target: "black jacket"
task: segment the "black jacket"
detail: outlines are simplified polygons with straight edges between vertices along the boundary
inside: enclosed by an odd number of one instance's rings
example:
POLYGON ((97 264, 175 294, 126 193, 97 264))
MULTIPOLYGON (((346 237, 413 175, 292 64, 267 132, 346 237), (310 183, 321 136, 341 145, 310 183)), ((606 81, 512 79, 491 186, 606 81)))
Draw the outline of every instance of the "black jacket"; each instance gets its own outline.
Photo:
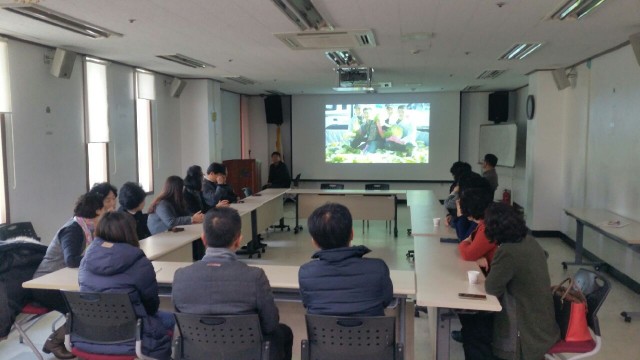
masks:
POLYGON ((291 183, 291 178, 286 164, 282 162, 278 162, 278 164, 271 164, 269 170, 268 181, 271 185, 270 188, 289 188, 291 183))
POLYGON ((202 194, 204 199, 207 206, 211 207, 215 207, 218 202, 222 200, 226 200, 230 203, 234 203, 237 202, 237 195, 233 191, 232 187, 228 184, 220 185, 215 183, 208 180, 203 180, 202 194))
POLYGON ((9 333, 16 316, 19 314, 24 304, 28 301, 30 294, 29 290, 22 287, 22 283, 26 281, 31 280, 36 269, 44 257, 47 246, 36 242, 17 240, 9 240, 5 241, 0 241, 0 338, 6 337, 9 333))
POLYGON ((125 209, 122 205, 118 210, 119 211, 128 214, 133 217, 136 223, 136 230, 139 241, 140 240, 144 239, 152 235, 151 234, 147 225, 148 214, 145 214, 139 211, 134 214, 132 214, 125 209))

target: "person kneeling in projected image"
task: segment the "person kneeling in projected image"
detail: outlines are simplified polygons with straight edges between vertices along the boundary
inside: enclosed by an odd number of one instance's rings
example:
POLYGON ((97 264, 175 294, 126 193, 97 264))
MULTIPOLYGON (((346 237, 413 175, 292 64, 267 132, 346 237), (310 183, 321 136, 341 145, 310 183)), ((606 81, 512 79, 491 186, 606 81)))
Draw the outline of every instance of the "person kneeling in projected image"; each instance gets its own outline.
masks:
POLYGON ((396 121, 393 125, 390 125, 384 133, 384 148, 392 151, 405 153, 410 156, 416 145, 417 129, 415 125, 405 114, 405 105, 398 106, 398 117, 396 121))

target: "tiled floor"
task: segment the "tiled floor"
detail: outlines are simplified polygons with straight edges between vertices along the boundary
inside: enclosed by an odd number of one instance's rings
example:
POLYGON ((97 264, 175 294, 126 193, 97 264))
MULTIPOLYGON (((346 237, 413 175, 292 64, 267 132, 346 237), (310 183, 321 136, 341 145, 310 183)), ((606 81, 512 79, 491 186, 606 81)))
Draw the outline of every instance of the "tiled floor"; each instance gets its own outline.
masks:
MULTIPOLYGON (((592 359, 613 360, 640 360, 640 318, 634 320, 630 323, 625 323, 619 314, 622 310, 640 310, 640 295, 634 293, 616 281, 612 281, 612 291, 599 313, 600 323, 603 336, 603 347, 600 354, 592 359)), ((405 257, 405 252, 413 247, 413 240, 407 236, 406 230, 409 226, 408 209, 403 205, 399 209, 399 236, 396 240, 385 231, 385 221, 370 221, 369 230, 362 234, 362 221, 354 221, 354 244, 362 244, 368 246, 372 251, 369 256, 383 258, 391 269, 407 270, 412 268, 412 264, 405 257)), ((269 247, 262 259, 246 260, 251 263, 300 265, 308 261, 314 250, 305 226, 305 230, 298 234, 277 231, 269 234, 267 241, 269 247)), ((560 262, 572 257, 573 251, 560 240, 555 238, 539 239, 541 244, 549 253, 549 266, 553 283, 558 282, 575 269, 568 272, 563 271, 560 262)), ((431 359, 431 347, 428 340, 427 315, 421 314, 420 318, 416 318, 414 323, 415 345, 414 343, 415 359, 431 359)), ((295 343, 306 337, 300 303, 280 303, 282 321, 291 325, 295 334, 295 343)), ((0 360, 25 360, 36 358, 27 347, 18 343, 17 336, 13 331, 8 339, 0 342, 0 360)), ((33 340, 40 348, 50 331, 50 324, 58 316, 49 315, 30 331, 33 340)), ((451 351, 451 360, 463 359, 461 345, 452 342, 451 351)), ((286 222, 293 225, 293 208, 289 203, 286 210, 286 222)), ((294 359, 299 357, 299 344, 294 351, 294 359)), ((55 359, 52 355, 44 359, 55 359)))

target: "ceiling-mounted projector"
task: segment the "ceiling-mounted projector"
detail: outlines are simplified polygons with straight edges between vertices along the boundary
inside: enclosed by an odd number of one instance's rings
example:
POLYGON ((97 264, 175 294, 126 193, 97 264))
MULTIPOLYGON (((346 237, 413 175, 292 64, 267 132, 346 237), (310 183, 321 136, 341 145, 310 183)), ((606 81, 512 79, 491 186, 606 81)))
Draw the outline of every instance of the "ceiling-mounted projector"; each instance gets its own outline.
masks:
POLYGON ((336 69, 338 76, 338 86, 332 89, 338 91, 373 91, 372 80, 373 68, 367 67, 343 67, 336 69))

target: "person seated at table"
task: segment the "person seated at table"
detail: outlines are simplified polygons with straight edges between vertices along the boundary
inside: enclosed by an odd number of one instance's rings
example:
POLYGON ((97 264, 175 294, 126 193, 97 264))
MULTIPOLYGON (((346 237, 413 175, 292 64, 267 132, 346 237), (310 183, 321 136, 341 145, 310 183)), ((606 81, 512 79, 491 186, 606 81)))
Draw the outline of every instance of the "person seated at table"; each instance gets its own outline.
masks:
POLYGON ((505 204, 496 203, 491 205, 485 212, 485 234, 490 241, 496 244, 498 248, 490 264, 483 263, 482 266, 490 265, 490 271, 485 281, 486 293, 497 296, 503 309, 493 317, 493 354, 502 359, 543 359, 545 353, 560 339, 560 331, 556 322, 550 280, 545 252, 534 238, 530 235, 523 218, 512 207, 505 204))
POLYGON ((236 203, 238 199, 237 195, 234 193, 233 189, 227 182, 226 166, 222 164, 213 162, 209 167, 208 166, 206 180, 203 184, 203 196, 207 204, 211 207, 218 206, 218 205, 223 206, 230 203, 236 203))
POLYGON ((203 221, 204 216, 200 211, 190 216, 186 208, 183 195, 183 180, 178 176, 173 175, 167 178, 165 182, 163 190, 150 206, 147 224, 151 234, 155 234, 166 231, 180 225, 186 225, 200 223, 203 221))
POLYGON ((105 211, 116 211, 116 201, 118 194, 117 188, 106 181, 101 183, 97 183, 93 185, 89 192, 90 193, 100 196, 104 203, 104 207, 105 211))
MULTIPOLYGON (((447 218, 447 223, 456 230, 456 234, 459 240, 463 240, 469 237, 476 228, 477 227, 477 223, 462 214, 462 211, 460 207, 460 199, 458 198, 455 202, 456 211, 454 216, 448 215, 447 218)), ((460 176, 456 188, 459 194, 471 188, 477 188, 490 190, 490 186, 487 180, 480 175, 474 172, 469 172, 460 176)))
POLYGON ((309 314, 344 316, 383 316, 385 307, 389 305, 393 299, 393 288, 388 267, 383 260, 362 257, 371 251, 365 246, 350 246, 353 237, 352 218, 350 212, 345 206, 335 203, 328 203, 316 209, 308 218, 308 228, 314 246, 321 250, 312 255, 313 260, 301 266, 298 275, 303 304, 309 314))
POLYGON ((485 154, 482 164, 482 176, 486 178, 489 182, 491 186, 492 192, 492 200, 495 196, 495 192, 499 184, 498 183, 498 176, 495 168, 498 162, 498 158, 493 154, 485 154))
POLYGON ((145 205, 146 192, 144 190, 140 185, 132 182, 126 182, 121 188, 118 200, 120 204, 118 211, 131 215, 136 224, 136 233, 139 240, 152 236, 147 226, 148 214, 144 214, 142 211, 145 205))
POLYGON ((271 341, 270 359, 291 359, 292 355, 293 334, 289 326, 279 323, 279 312, 276 306, 269 282, 263 270, 238 261, 235 252, 242 244, 241 221, 238 211, 229 207, 211 209, 206 215, 203 227, 202 239, 206 246, 206 254, 202 259, 189 266, 179 269, 175 272, 172 293, 173 304, 179 312, 204 315, 228 315, 257 313, 260 319, 260 324, 264 339, 271 341))
MULTIPOLYGON (((78 279, 81 291, 105 293, 128 293, 137 316, 142 318, 142 353, 157 359, 169 359, 171 354, 171 334, 176 324, 172 313, 159 311, 158 286, 154 267, 139 246, 134 219, 122 212, 107 212, 101 217, 96 226, 94 239, 87 249, 85 255, 80 264, 78 279)), ((115 355, 135 353, 135 341, 125 344, 97 344, 86 341, 74 341, 75 346, 84 351, 115 355)))
POLYGON ((472 172, 471 165, 465 162, 457 161, 451 166, 450 171, 453 178, 453 182, 449 189, 450 194, 445 200, 444 204, 445 208, 449 211, 450 216, 455 216, 456 212, 456 202, 459 198, 459 183, 460 177, 467 174, 472 172))
POLYGON ((291 184, 291 179, 288 168, 285 163, 281 161, 281 154, 275 150, 271 155, 271 159, 272 163, 269 168, 268 183, 262 189, 271 188, 289 188, 291 184))
MULTIPOLYGON (((490 190, 485 186, 484 188, 471 188, 463 190, 460 200, 460 207, 463 215, 478 225, 470 236, 458 244, 458 249, 462 258, 467 261, 475 261, 483 259, 490 264, 497 249, 496 243, 491 243, 485 235, 484 212, 491 203, 490 190)), ((491 345, 492 331, 492 320, 493 314, 489 312, 479 312, 474 314, 458 314, 462 327, 460 332, 452 332, 452 337, 457 341, 462 341, 466 359, 492 359, 491 345)))
POLYGON ((187 173, 184 179, 184 189, 183 194, 188 212, 192 215, 198 212, 206 213, 210 207, 206 203, 202 193, 203 180, 204 176, 202 169, 199 165, 194 165, 188 168, 187 173))
MULTIPOLYGON (((88 193, 80 196, 74 207, 73 216, 59 229, 48 247, 44 258, 33 275, 34 279, 66 267, 77 268, 80 264, 85 248, 92 242, 96 219, 105 211, 103 198, 96 194, 88 193)), ((48 337, 42 349, 46 354, 53 353, 57 359, 70 359, 76 357, 65 348, 64 343, 65 326, 61 326, 48 337)), ((56 290, 34 290, 32 294, 35 301, 44 307, 66 314, 68 309, 61 293, 56 290)))

